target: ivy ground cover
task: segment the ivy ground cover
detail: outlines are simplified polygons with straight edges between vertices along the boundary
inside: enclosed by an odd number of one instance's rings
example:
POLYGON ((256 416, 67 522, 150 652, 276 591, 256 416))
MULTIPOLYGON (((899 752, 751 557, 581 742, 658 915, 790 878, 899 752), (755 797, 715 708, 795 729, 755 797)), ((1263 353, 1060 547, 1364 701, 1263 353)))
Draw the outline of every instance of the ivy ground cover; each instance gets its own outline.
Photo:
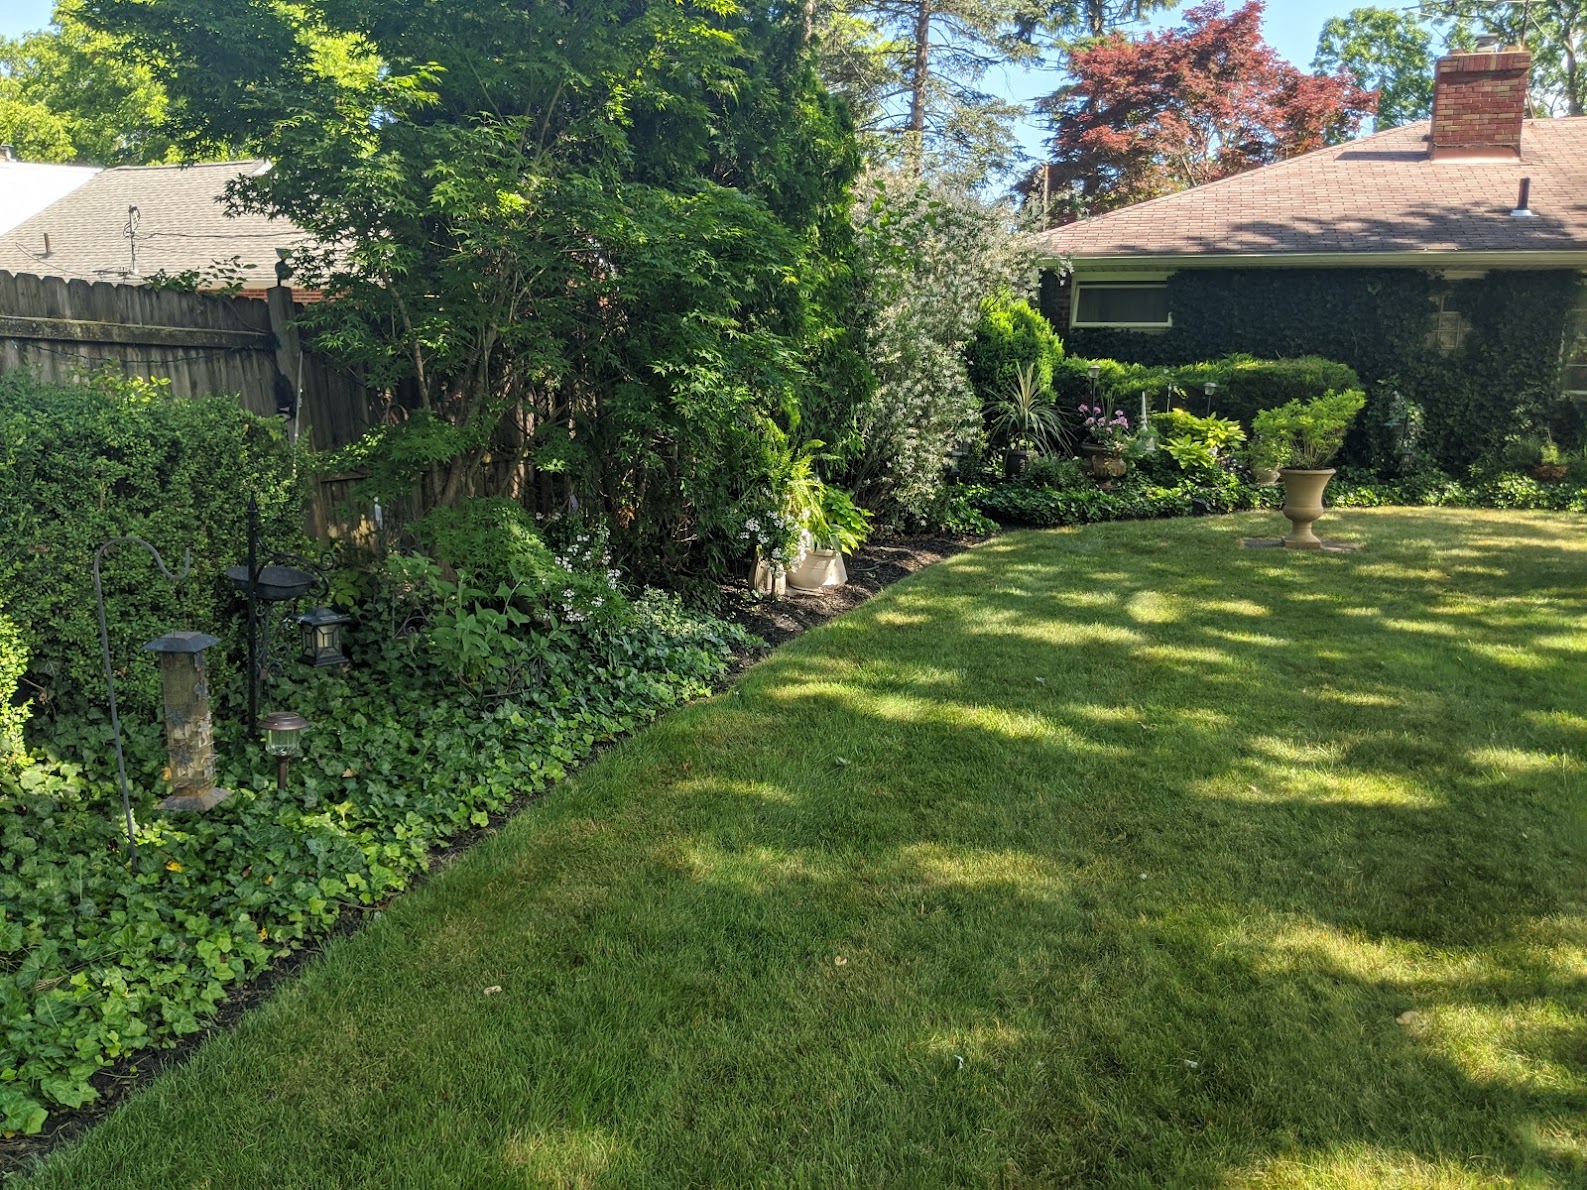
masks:
POLYGON ((947 561, 782 650, 723 696, 677 713, 613 750, 352 938, 336 943, 295 982, 32 1175, 33 1190, 104 1185, 282 1187, 772 1184, 831 1185, 1568 1186, 1587 1180, 1587 835, 1582 812, 1587 741, 1587 519, 1567 514, 1364 510, 1335 513, 1328 531, 1366 547, 1354 556, 1240 550, 1240 537, 1275 532, 1273 513, 1013 534, 947 561))

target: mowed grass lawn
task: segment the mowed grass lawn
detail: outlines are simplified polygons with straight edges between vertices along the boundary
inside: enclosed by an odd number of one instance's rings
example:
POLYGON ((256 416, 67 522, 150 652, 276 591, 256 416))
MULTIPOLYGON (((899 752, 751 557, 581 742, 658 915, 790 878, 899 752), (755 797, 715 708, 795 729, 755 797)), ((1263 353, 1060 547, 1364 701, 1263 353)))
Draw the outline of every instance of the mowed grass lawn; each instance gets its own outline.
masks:
POLYGON ((950 560, 785 648, 715 700, 674 714, 588 768, 374 923, 36 1173, 36 1188, 684 1186, 1566 1186, 1587 1184, 1587 630, 1587 520, 1528 514, 1359 511, 1331 515, 1325 529, 1367 547, 1354 556, 1241 551, 1240 536, 1279 529, 1275 514, 1013 534, 950 560))

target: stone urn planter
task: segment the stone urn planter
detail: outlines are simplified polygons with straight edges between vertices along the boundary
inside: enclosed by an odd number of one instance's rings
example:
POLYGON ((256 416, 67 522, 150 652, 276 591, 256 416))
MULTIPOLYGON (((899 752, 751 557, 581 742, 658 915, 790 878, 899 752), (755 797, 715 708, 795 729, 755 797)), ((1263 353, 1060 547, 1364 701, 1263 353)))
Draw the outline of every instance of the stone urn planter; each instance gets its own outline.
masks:
POLYGON ((785 567, 779 562, 773 562, 763 558, 757 557, 752 580, 752 589, 758 593, 776 598, 784 597, 787 587, 787 573, 785 567))
POLYGON ((1281 512, 1292 524, 1292 532, 1282 540, 1285 548, 1304 549, 1322 549, 1323 543, 1312 530, 1313 523, 1321 517, 1324 511, 1322 500, 1324 490, 1335 473, 1335 469, 1298 469, 1284 468, 1279 473, 1285 489, 1285 502, 1281 512))
POLYGON ((1029 462, 1030 452, 1022 449, 1009 448, 1004 451, 1003 458, 1003 470, 1006 479, 1014 479, 1025 471, 1029 462))
POLYGON ((1093 443, 1085 443, 1080 447, 1086 463, 1088 474, 1102 486, 1107 486, 1127 473, 1128 463, 1121 450, 1093 443))
POLYGON ((786 584, 789 589, 805 593, 817 593, 824 589, 841 586, 847 583, 846 568, 841 551, 811 547, 807 549, 803 558, 794 568, 787 573, 786 584))
POLYGON ((1280 472, 1278 468, 1252 468, 1252 481, 1259 486, 1274 486, 1279 482, 1280 472))

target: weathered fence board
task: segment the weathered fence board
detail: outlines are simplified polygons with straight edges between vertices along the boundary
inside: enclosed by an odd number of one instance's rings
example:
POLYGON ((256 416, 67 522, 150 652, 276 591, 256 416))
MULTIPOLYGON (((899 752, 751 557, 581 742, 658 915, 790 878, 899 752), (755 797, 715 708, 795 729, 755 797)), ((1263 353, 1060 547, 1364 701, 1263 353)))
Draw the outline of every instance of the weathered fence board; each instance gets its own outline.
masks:
MULTIPOLYGON (((127 376, 167 379, 175 396, 232 395, 253 413, 275 414, 278 390, 300 393, 300 424, 316 451, 332 450, 358 439, 373 423, 373 398, 354 375, 311 352, 301 351, 290 321, 296 309, 287 289, 272 290, 267 299, 153 290, 149 287, 13 274, 0 270, 0 373, 22 369, 47 382, 69 382, 109 367, 127 376)), ((348 509, 357 476, 322 479, 313 495, 308 524, 317 535, 328 539, 367 531, 364 516, 348 509)))

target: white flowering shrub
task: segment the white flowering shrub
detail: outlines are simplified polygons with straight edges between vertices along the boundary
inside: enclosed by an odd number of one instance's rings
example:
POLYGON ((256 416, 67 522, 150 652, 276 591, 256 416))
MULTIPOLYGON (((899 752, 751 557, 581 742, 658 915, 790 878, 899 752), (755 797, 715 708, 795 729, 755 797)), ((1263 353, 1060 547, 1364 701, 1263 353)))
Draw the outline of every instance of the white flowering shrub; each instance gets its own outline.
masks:
POLYGON ((1029 293, 1037 275, 1038 256, 1034 239, 1016 230, 1013 211, 939 185, 892 174, 875 174, 862 184, 855 207, 856 235, 867 276, 867 312, 872 326, 866 352, 877 383, 873 394, 860 410, 858 431, 865 447, 856 476, 866 503, 883 509, 893 519, 918 523, 931 520, 943 492, 945 466, 952 447, 981 433, 981 407, 968 377, 962 349, 973 335, 983 299, 999 290, 1029 293))

